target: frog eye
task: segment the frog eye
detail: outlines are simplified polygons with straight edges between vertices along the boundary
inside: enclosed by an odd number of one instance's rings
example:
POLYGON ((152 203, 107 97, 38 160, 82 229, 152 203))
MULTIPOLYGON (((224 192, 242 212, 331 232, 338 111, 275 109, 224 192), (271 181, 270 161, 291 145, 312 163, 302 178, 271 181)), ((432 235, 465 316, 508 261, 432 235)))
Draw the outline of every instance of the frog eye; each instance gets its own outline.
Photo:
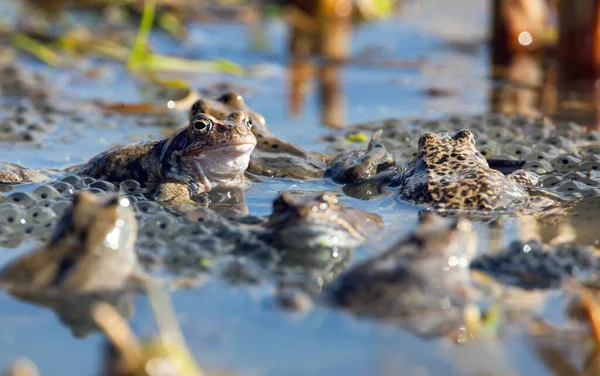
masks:
POLYGON ((248 117, 246 121, 246 125, 251 129, 252 129, 253 123, 253 121, 251 117, 248 117))
POLYGON ((196 114, 200 105, 199 101, 196 101, 192 106, 190 111, 192 114, 196 114))
POLYGON ((278 212, 282 212, 286 210, 288 206, 287 202, 286 201, 283 197, 279 196, 273 203, 273 211, 278 212))
POLYGON ((426 145, 432 142, 436 137, 437 136, 432 133, 429 132, 424 134, 419 138, 418 144, 418 148, 421 149, 422 148, 426 145))
POLYGON ((193 119, 192 122, 192 127, 194 131, 202 133, 206 133, 210 131, 211 130, 213 126, 213 122, 209 119, 205 117, 201 116, 203 117, 198 117, 193 119))
POLYGON ((224 94, 217 100, 227 105, 234 106, 232 107, 240 108, 240 106, 243 106, 244 102, 243 98, 240 93, 233 92, 229 92, 224 94))
POLYGON ((476 141, 473 133, 466 129, 465 129, 458 131, 453 137, 454 140, 457 140, 469 142, 473 144, 474 145, 476 141))
POLYGON ((104 206, 107 207, 111 207, 119 205, 120 199, 120 197, 118 196, 112 196, 106 201, 104 206))

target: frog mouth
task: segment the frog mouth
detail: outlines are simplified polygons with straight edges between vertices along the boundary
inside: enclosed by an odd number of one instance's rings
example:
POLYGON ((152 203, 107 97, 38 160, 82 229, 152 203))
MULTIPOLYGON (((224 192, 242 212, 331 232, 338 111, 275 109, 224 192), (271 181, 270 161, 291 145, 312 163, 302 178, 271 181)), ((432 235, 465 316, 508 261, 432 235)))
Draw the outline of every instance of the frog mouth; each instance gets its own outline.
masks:
POLYGON ((339 247, 342 248, 352 248, 360 244, 365 239, 363 235, 350 226, 347 222, 339 218, 337 220, 320 218, 312 218, 307 220, 301 220, 285 221, 287 223, 273 224, 273 231, 278 242, 285 246, 294 248, 299 246, 311 249, 318 249, 339 247))
POLYGON ((250 160, 250 156, 254 149, 256 143, 244 142, 238 143, 203 151, 195 156, 191 157, 191 166, 194 173, 197 176, 207 192, 217 185, 222 185, 226 186, 239 185, 243 177, 243 173, 247 169, 250 160))

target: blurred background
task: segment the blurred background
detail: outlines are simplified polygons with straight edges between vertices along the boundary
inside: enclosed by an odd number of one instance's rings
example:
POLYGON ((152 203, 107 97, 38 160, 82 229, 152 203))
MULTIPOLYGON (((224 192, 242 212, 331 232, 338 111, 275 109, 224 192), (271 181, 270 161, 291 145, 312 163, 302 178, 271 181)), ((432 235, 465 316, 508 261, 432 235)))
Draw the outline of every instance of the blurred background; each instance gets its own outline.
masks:
MULTIPOLYGON (((0 159, 32 167, 66 167, 83 161, 117 143, 156 139, 186 124, 188 106, 199 96, 214 96, 230 90, 241 92, 250 107, 265 116, 270 131, 311 151, 328 152, 319 137, 354 124, 389 118, 435 119, 445 116, 499 112, 558 121, 574 121, 599 131, 600 2, 593 0, 281 0, 277 1, 205 0, 0 0, 0 119, 14 118, 20 106, 33 106, 43 119, 28 127, 0 122, 0 159), (49 97, 60 114, 58 122, 44 116, 45 102, 49 97)), ((449 348, 442 343, 417 338, 399 330, 352 321, 339 313, 319 311, 305 321, 296 321, 260 301, 270 293, 258 288, 237 289, 218 282, 203 290, 177 293, 173 301, 193 353, 203 362, 254 374, 285 375, 328 374, 394 374, 399 368, 415 375, 442 374, 509 374, 513 367, 525 374, 539 374, 545 370, 525 343, 511 338, 504 342, 506 353, 491 351, 477 363, 478 349, 449 348)), ((50 313, 4 297, 0 296, 0 365, 27 354, 48 374, 93 374, 101 360, 99 336, 79 341, 50 313)), ((274 195, 282 189, 321 189, 333 187, 322 182, 307 184, 274 179, 245 192, 252 215, 268 215, 274 195)), ((409 212, 416 218, 415 208, 397 208, 388 201, 372 202, 342 198, 354 206, 380 213, 393 221, 409 212)), ((133 325, 136 332, 146 333, 155 330, 146 300, 139 303, 133 325)), ((17 253, 30 249, 34 243, 19 245, 17 253)), ((0 253, 0 262, 9 258, 0 253)))

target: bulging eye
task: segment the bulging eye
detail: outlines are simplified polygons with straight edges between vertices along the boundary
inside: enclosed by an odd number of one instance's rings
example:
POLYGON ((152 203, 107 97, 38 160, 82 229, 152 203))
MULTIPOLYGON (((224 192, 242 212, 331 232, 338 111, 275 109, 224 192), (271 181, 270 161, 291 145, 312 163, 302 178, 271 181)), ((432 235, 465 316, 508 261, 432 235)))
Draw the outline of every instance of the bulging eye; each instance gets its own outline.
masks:
POLYGON ((246 125, 251 129, 252 129, 253 123, 253 121, 251 117, 248 117, 246 121, 246 125))
POLYGON ((453 136, 453 139, 463 141, 469 142, 473 144, 475 144, 475 137, 473 133, 468 130, 464 129, 459 131, 453 136))
POLYGON ((434 134, 428 132, 428 133, 423 134, 419 139, 418 142, 418 148, 421 149, 427 144, 432 142, 434 140, 435 136, 434 134))
POLYGON ((243 106, 244 101, 242 96, 238 93, 234 92, 229 92, 222 95, 222 96, 218 98, 218 101, 227 105, 237 108, 241 108, 241 106, 243 106))
POLYGON ((287 208, 287 204, 283 198, 282 197, 278 197, 273 203, 273 210, 277 212, 282 212, 286 210, 287 208))
POLYGON ((193 130, 202 133, 206 133, 210 131, 211 130, 213 126, 213 122, 209 119, 205 117, 198 117, 193 120, 192 124, 193 130))

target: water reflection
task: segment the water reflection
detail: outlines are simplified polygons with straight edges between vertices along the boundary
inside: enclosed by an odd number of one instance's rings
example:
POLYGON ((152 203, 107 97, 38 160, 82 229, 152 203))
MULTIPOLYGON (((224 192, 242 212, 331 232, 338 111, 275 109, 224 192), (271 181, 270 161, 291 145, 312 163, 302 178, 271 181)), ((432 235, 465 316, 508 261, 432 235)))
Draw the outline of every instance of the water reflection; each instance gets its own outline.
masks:
POLYGON ((490 109, 494 112, 523 115, 530 117, 549 117, 555 122, 573 122, 581 124, 590 130, 600 130, 600 95, 598 91, 600 87, 595 80, 582 80, 574 81, 561 78, 556 65, 556 61, 541 55, 530 55, 523 54, 514 56, 507 65, 492 65, 491 68, 495 84, 490 91, 490 109))

